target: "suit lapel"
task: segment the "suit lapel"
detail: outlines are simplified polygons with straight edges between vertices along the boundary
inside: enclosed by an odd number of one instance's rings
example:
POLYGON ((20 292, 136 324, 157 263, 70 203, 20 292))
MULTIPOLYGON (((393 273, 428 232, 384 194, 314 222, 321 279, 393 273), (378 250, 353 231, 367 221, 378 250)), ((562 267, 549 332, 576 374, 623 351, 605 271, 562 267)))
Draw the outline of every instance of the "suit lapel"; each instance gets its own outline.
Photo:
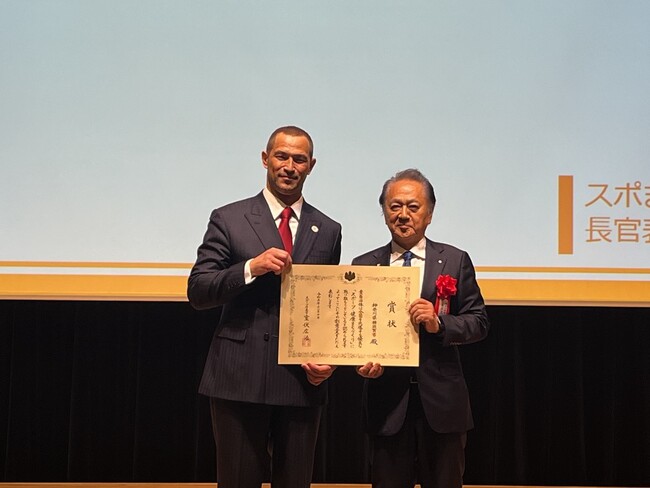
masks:
POLYGON ((276 225, 267 203, 261 192, 251 200, 250 209, 246 212, 245 217, 259 238, 265 250, 272 247, 283 249, 283 244, 276 225))
POLYGON ((426 242, 426 258, 421 297, 431 300, 431 297, 435 297, 436 289, 435 283, 438 277, 442 273, 446 260, 443 248, 436 245, 434 242, 427 239, 426 242))
POLYGON ((292 257, 293 262, 298 263, 305 262, 311 251, 314 243, 321 230, 322 222, 321 218, 313 207, 307 203, 303 202, 300 219, 297 231, 297 235, 295 236, 292 257))
POLYGON ((390 266, 391 246, 391 242, 385 246, 376 250, 373 254, 373 258, 376 265, 381 266, 390 266))

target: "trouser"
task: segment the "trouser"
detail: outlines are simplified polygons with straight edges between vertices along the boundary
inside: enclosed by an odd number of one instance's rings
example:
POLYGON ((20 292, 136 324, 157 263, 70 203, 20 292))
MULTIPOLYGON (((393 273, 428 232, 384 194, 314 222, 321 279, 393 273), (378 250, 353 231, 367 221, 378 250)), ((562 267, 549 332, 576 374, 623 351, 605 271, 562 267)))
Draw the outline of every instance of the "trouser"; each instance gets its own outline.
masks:
POLYGON ((259 488, 262 483, 270 480, 274 488, 309 488, 312 475, 315 449, 322 407, 305 407, 277 406, 240 402, 211 398, 210 401, 213 429, 217 453, 217 480, 220 488, 259 488))

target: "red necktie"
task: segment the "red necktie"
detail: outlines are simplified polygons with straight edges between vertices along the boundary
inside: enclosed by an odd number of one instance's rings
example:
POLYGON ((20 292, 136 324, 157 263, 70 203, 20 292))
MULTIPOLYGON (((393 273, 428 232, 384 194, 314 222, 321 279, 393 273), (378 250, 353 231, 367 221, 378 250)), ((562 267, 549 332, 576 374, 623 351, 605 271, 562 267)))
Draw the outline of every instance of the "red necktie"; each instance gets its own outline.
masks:
POLYGON ((291 230, 289 224, 290 219, 292 215, 292 208, 287 206, 283 210, 280 216, 280 223, 278 229, 283 243, 284 248, 290 255, 292 251, 292 235, 291 230))

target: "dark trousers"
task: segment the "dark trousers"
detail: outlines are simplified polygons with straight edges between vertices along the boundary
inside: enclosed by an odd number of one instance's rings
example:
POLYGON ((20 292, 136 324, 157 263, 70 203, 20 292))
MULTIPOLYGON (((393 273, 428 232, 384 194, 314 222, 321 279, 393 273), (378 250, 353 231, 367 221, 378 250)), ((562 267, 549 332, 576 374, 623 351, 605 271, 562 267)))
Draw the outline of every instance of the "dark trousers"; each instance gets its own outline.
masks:
POLYGON ((466 442, 466 433, 438 433, 432 430, 425 418, 416 383, 411 389, 407 416, 401 429, 397 434, 390 436, 371 435, 372 449, 372 460, 371 475, 373 488, 400 488, 413 487, 418 481, 422 488, 462 488, 465 463, 464 449, 466 442))
POLYGON ((321 412, 321 407, 300 407, 264 405, 210 398, 212 421, 217 454, 217 480, 220 488, 259 488, 262 483, 270 480, 273 488, 309 488, 311 481, 315 449, 321 412))

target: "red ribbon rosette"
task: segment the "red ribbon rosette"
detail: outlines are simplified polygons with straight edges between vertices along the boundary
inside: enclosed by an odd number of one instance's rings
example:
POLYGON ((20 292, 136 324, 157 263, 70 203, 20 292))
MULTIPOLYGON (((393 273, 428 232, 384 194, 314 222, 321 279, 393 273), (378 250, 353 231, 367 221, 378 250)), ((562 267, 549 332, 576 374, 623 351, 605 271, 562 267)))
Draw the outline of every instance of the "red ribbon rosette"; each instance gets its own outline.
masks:
POLYGON ((449 314, 449 301, 450 297, 456 295, 457 291, 456 285, 458 280, 448 275, 439 275, 436 281, 437 296, 434 308, 437 315, 445 314, 449 314))

